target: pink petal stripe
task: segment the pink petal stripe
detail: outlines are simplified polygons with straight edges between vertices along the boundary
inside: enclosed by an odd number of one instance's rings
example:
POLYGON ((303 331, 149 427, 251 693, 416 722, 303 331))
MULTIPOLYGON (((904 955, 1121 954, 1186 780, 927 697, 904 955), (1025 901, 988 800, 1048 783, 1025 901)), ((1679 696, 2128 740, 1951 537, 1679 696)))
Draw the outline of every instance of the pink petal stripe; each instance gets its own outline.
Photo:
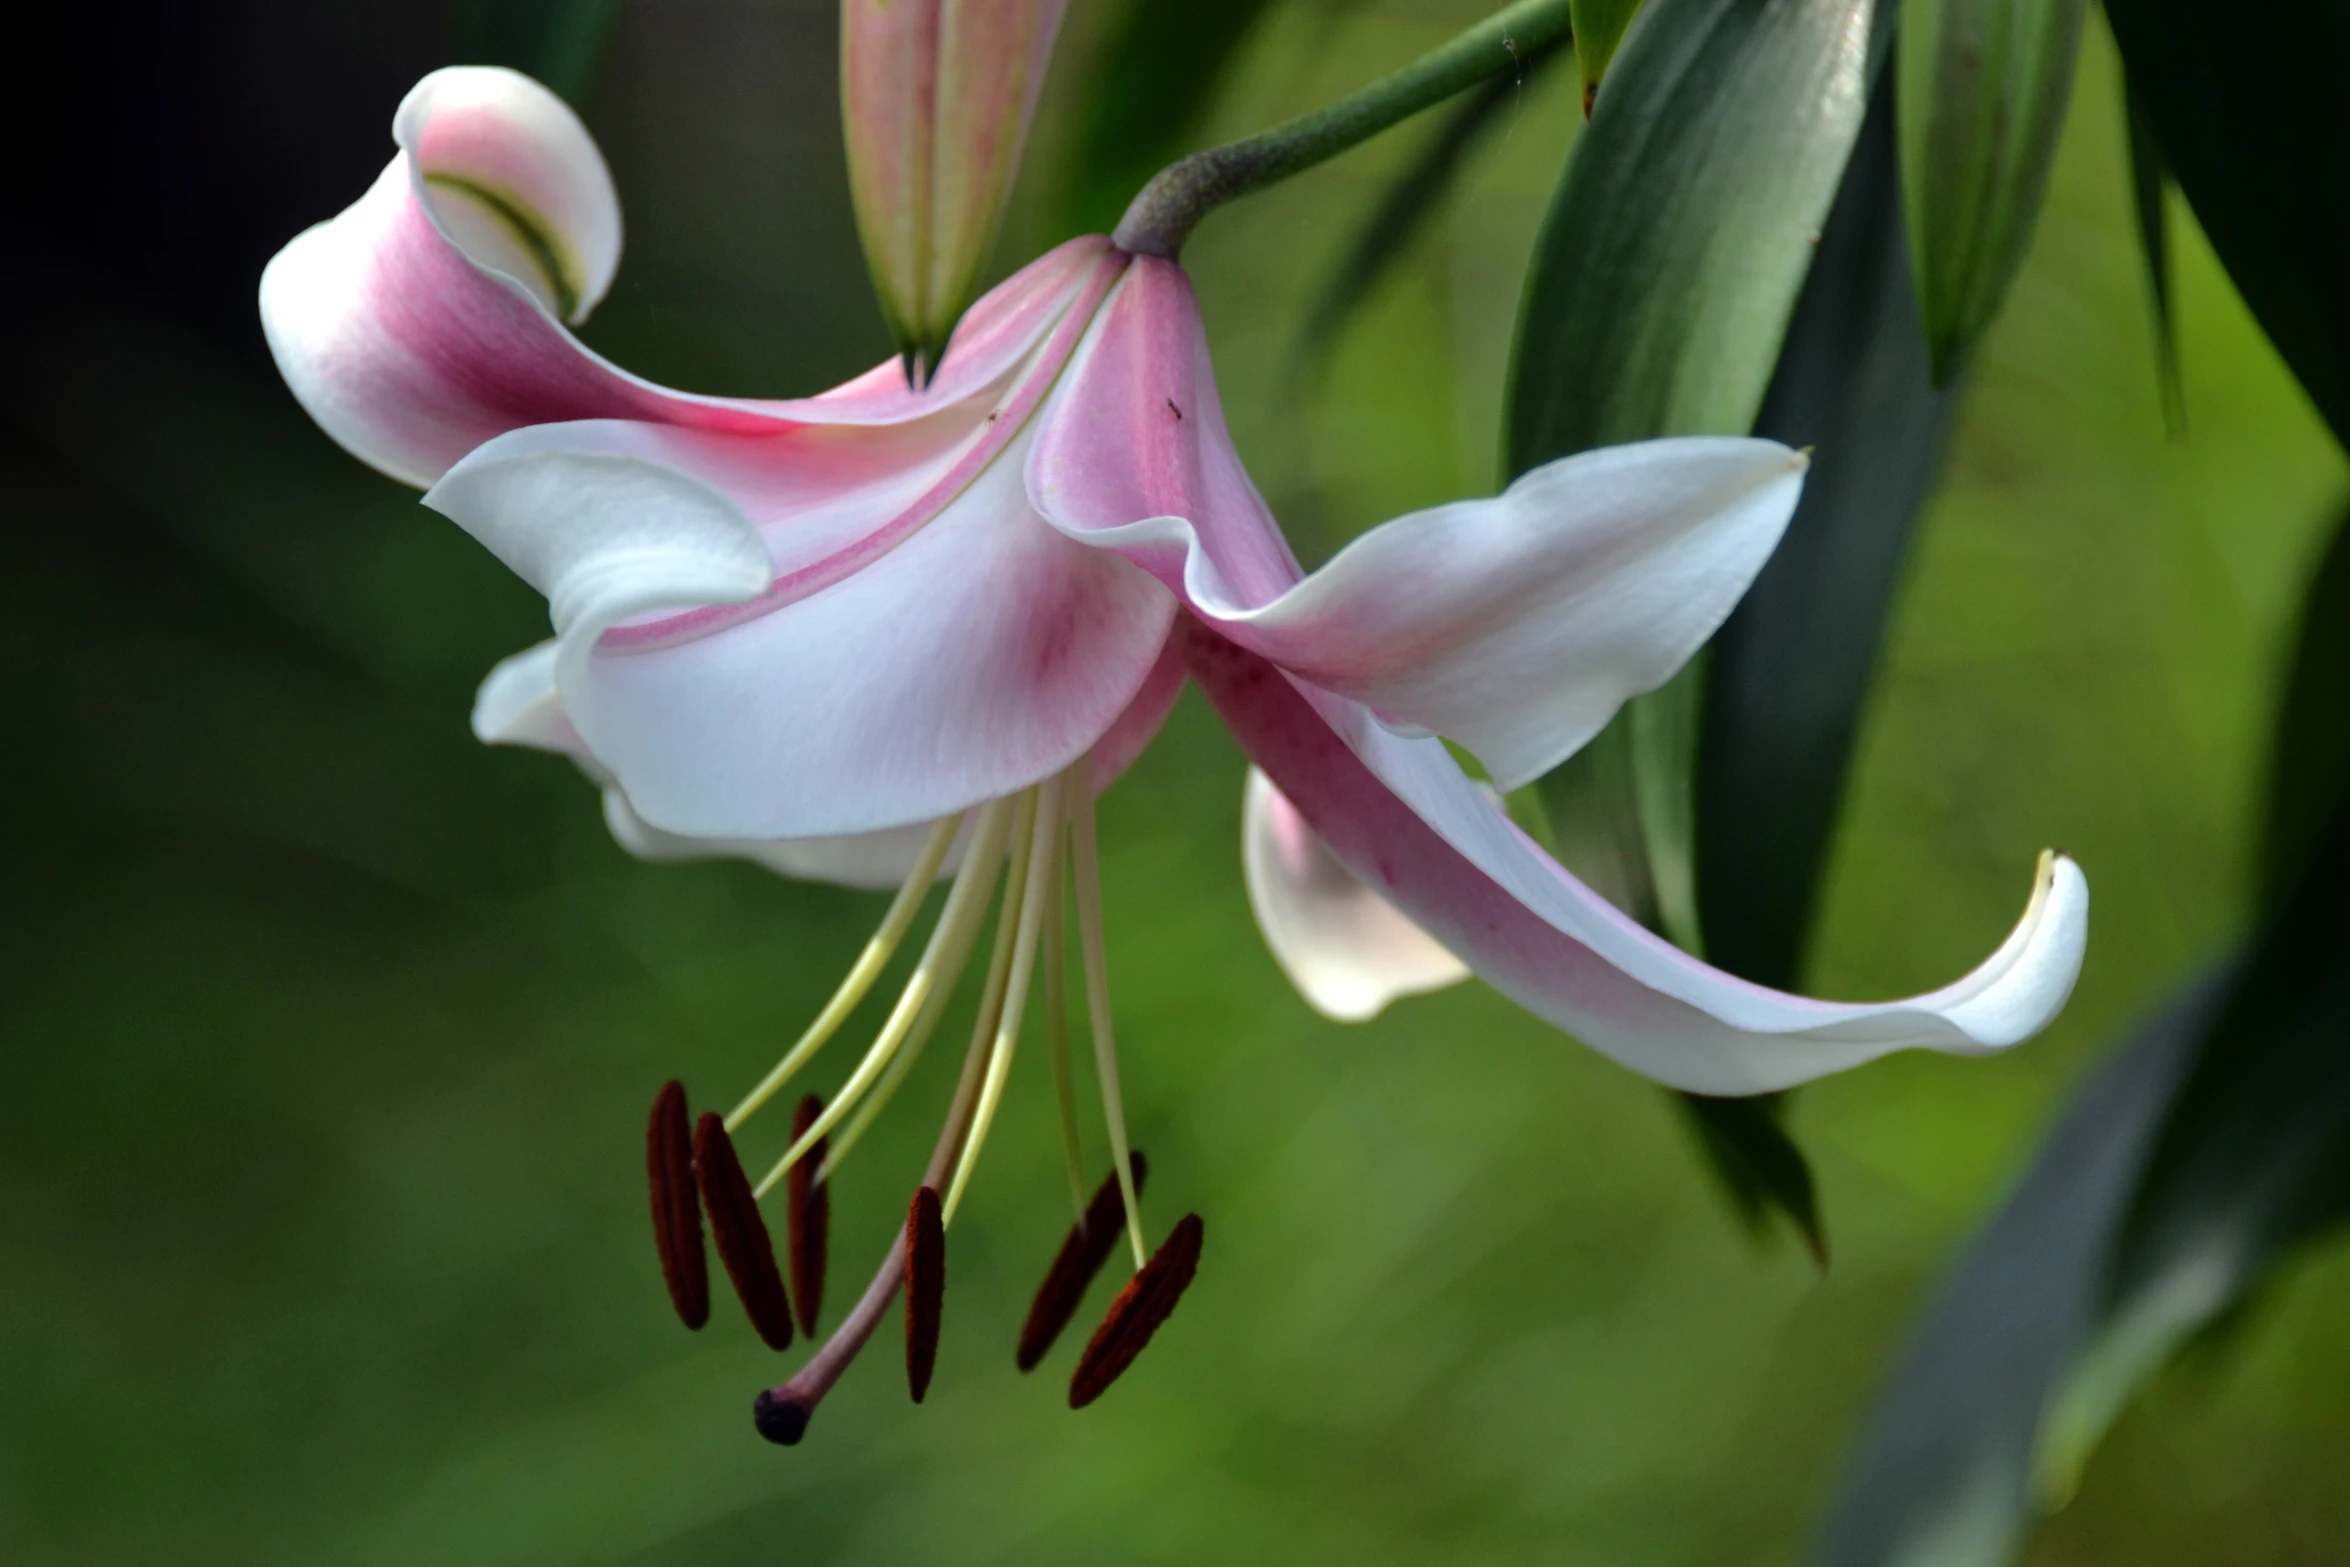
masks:
POLYGON ((2049 857, 2024 918, 2003 946, 1967 977, 1937 992, 1882 1004, 1834 1004, 1775 992, 1708 968, 1614 911, 1507 823, 1434 741, 1406 741, 1386 733, 1357 705, 1303 689, 1267 662, 1183 615, 1175 639, 1195 677, 1246 750, 1348 868, 1503 993, 1622 1064, 1671 1086, 1713 1094, 1749 1094, 1782 1088, 1906 1048, 1984 1055, 2030 1036, 2053 1018, 2071 991, 2085 938, 2087 893, 2077 867, 2059 855, 2049 857))
POLYGON ((1098 254, 1069 299, 1068 308, 1000 405, 987 414, 973 439, 942 476, 901 512, 838 550, 780 573, 766 592, 742 604, 710 606, 606 632, 599 648, 614 652, 632 652, 670 646, 772 613, 848 578, 899 546, 960 496, 1022 433, 1123 267, 1125 257, 1114 250, 1098 254))
POLYGON ((980 301, 966 317, 940 377, 922 393, 909 392, 894 361, 816 399, 773 401, 702 397, 663 389, 615 367, 574 339, 526 282, 468 255, 437 211, 429 179, 464 180, 495 193, 560 250, 617 252, 618 210, 591 210, 594 199, 610 202, 608 175, 567 108, 515 73, 467 66, 433 74, 413 91, 396 124, 405 149, 353 208, 298 237, 274 258, 263 278, 260 300, 265 332, 288 383, 329 434, 370 464, 409 482, 427 485, 466 451, 507 430, 542 423, 621 417, 733 433, 771 432, 790 425, 887 424, 918 419, 988 390, 1026 356, 1109 245, 1099 237, 1073 241, 1048 254, 980 301), (565 214, 531 207, 557 191, 570 206, 571 234, 560 225, 565 214))
MULTIPOLYGON (((1230 596, 1245 604, 1270 601, 1303 575, 1232 445, 1220 405, 1197 301, 1181 268, 1160 258, 1136 257, 1071 364, 1048 408, 1029 467, 1029 488, 1039 511, 1075 537, 1156 517, 1184 517, 1196 532, 1206 564, 1230 596)), ((1120 550, 1178 594, 1185 594, 1186 548, 1170 540, 1151 538, 1120 550)))

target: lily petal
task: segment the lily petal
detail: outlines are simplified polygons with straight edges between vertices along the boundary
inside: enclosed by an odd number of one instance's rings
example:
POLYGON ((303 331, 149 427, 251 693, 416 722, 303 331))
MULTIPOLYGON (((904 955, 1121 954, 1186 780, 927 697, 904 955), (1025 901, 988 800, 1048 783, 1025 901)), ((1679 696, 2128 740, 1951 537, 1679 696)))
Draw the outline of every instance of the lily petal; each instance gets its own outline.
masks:
MULTIPOLYGON (((744 858, 791 879, 826 882, 863 890, 888 890, 902 885, 925 848, 935 823, 925 822, 873 832, 833 837, 770 841, 689 837, 669 833, 643 820, 618 786, 608 784, 603 791, 605 821, 615 840, 633 856, 652 862, 671 863, 720 858, 744 858)), ((959 869, 966 831, 949 851, 938 872, 942 879, 959 869)))
POLYGON ((2077 865, 2062 855, 2045 855, 2025 915, 2001 947, 1967 976, 1934 992, 1881 1004, 1831 1003, 1772 991, 1710 968, 1624 917, 1546 855, 1482 794, 1438 741, 1405 739, 1385 730, 1362 705, 1299 685, 1268 662, 1187 617, 1176 638, 1195 677, 1243 745, 1346 866, 1503 993, 1634 1071, 1693 1092, 1732 1096, 1772 1091, 1911 1047, 1962 1055, 1990 1054, 2032 1036, 2057 1014, 2076 980, 2086 937, 2087 887, 2077 865))
MULTIPOLYGON (((1159 585, 1115 556, 1070 542, 1029 509, 1021 479, 1026 433, 930 522, 848 576, 720 633, 625 649, 597 645, 613 627, 701 606, 741 604, 769 589, 773 564, 761 532, 722 489, 683 469, 634 454, 642 430, 598 421, 560 431, 521 431, 467 456, 426 497, 549 597, 560 646, 552 670, 562 712, 645 821, 685 838, 752 840, 830 837, 927 822, 1027 786, 1069 765, 1110 731, 1159 669, 1175 605, 1159 585)), ((548 731, 514 691, 491 704, 519 738, 548 731)))
POLYGON ((1660 440, 1582 453, 1530 471, 1497 498, 1460 502, 1396 519, 1357 539, 1311 577, 1298 572, 1230 446, 1189 285, 1176 268, 1139 260, 1076 361, 1037 451, 1031 483, 1041 511, 1074 536, 1124 554, 1154 572, 1224 636, 1322 688, 1360 701, 1404 733, 1441 733, 1473 750, 1501 788, 1515 788, 1556 766, 1599 731, 1625 700, 1664 683, 1722 623, 1775 547, 1798 500, 1805 458, 1773 441, 1714 438, 1660 440), (1148 454, 1140 464, 1109 461, 1131 449, 1148 454))
POLYGON ((1469 968, 1346 868, 1260 769, 1251 766, 1244 789, 1243 864, 1250 903, 1273 956, 1307 1002, 1328 1018, 1348 1022, 1369 1020, 1396 998, 1442 988, 1470 976, 1469 968))
POLYGON ((817 399, 771 401, 701 397, 667 390, 622 371, 579 344, 562 323, 582 321, 610 283, 620 257, 620 208, 600 153, 572 111, 537 82, 501 67, 453 67, 429 74, 400 104, 393 131, 401 152, 353 207, 291 241, 264 270, 259 299, 264 331, 288 386, 329 435, 365 462, 405 482, 427 486, 470 448, 527 424, 620 417, 752 435, 795 424, 886 424, 921 418, 998 384, 1052 324, 1107 241, 1070 241, 976 303, 956 332, 952 365, 924 392, 909 391, 894 361, 817 399))

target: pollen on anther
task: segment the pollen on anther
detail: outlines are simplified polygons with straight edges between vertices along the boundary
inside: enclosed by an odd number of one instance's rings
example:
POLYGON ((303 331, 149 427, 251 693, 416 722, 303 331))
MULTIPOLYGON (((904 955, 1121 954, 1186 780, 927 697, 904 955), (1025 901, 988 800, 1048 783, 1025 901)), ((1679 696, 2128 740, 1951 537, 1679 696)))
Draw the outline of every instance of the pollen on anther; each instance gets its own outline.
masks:
POLYGON ((758 1208, 757 1200, 719 1114, 705 1111, 697 1122, 694 1144, 696 1174, 719 1255, 754 1328, 771 1349, 784 1350, 792 1341, 791 1305, 775 1259, 771 1237, 758 1208))
MULTIPOLYGON (((1023 1373, 1033 1369, 1049 1351, 1073 1316, 1084 1295, 1119 1240, 1125 1221, 1123 1196, 1114 1168, 1090 1200, 1083 1219, 1071 1228, 1035 1296, 1017 1345, 1016 1364, 1023 1373)), ((1130 1155, 1133 1184, 1138 1196, 1145 1185, 1147 1165, 1139 1149, 1130 1155)))
POLYGON ((1072 1409, 1087 1407, 1125 1372, 1174 1309, 1196 1273, 1203 1233, 1203 1223, 1197 1213, 1184 1216, 1145 1267, 1137 1273, 1113 1304, 1083 1354, 1071 1380, 1069 1404, 1072 1409))
POLYGON ((944 1285, 944 1234, 939 1193, 928 1185, 919 1188, 910 1206, 906 1226, 906 1363, 909 1391, 913 1402, 922 1403, 934 1371, 941 1326, 944 1285))
POLYGON ((693 1145, 683 1084, 673 1079, 660 1090, 653 1105, 647 1132, 647 1163, 655 1237, 667 1290, 679 1317, 689 1329, 700 1330, 709 1317, 709 1282, 700 1204, 694 1171, 693 1145))
MULTIPOLYGON (((812 1338, 816 1332, 825 1273, 829 1220, 829 1187, 818 1176, 826 1155, 826 1140, 819 1139, 787 1175, 787 1241, 791 1295, 800 1331, 812 1338)), ((801 1100, 794 1115, 792 1135, 795 1144, 816 1121, 823 1107, 821 1098, 810 1093, 801 1100)))

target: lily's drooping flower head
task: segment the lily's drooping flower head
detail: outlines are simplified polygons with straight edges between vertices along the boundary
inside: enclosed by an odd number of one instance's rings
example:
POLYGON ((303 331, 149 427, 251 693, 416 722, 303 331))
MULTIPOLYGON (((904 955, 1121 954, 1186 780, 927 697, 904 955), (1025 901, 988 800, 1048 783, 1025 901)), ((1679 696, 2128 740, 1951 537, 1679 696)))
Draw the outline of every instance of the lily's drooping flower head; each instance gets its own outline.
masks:
POLYGON ((1908 1047, 1983 1055, 2032 1035, 2062 1006, 2082 956, 2087 889, 2069 860, 2045 855, 2023 921, 1987 961, 1944 989, 1896 1002, 1839 1005, 1775 992, 1709 969, 1620 914, 1542 852, 1452 757, 1454 741, 1508 790, 1571 756, 1628 698, 1664 682, 1721 622, 1775 545, 1799 494, 1804 459, 1766 440, 1689 438, 1593 451, 1533 470, 1500 495, 1398 518, 1304 574, 1243 469, 1226 432, 1191 286, 1174 263, 1087 238, 1053 250, 973 306, 931 384, 914 393, 894 362, 814 399, 767 403, 672 393, 616 370, 567 334, 613 276, 620 226, 608 175, 585 131, 551 95, 510 72, 466 68, 427 77, 398 111, 400 156, 354 208, 289 244, 263 278, 263 319, 287 381, 330 434, 455 520, 548 597, 555 636, 490 673, 473 716, 482 738, 565 751, 600 782, 621 843, 651 857, 741 852, 789 873, 900 890, 834 1001, 732 1113, 689 1132, 682 1093, 664 1092, 649 1145, 664 1260, 682 1313, 697 1320, 701 1211, 763 1335, 787 1343, 792 1329, 757 1197, 786 1182, 802 1328, 817 1316, 824 1183, 906 1075, 1000 907, 966 1063, 902 1236, 831 1342, 760 1404, 761 1430, 790 1441, 904 1285, 912 1390, 926 1386, 950 1225, 996 1114, 1039 966, 1080 1218, 1022 1339, 1023 1366, 1043 1353, 1124 1225, 1139 1269, 1078 1365, 1071 1401, 1097 1396, 1171 1309, 1199 1256, 1199 1221, 1186 1218, 1149 1260, 1118 1093, 1093 834, 1093 799, 1141 750, 1190 674, 1252 757, 1246 858, 1254 906, 1283 968, 1330 1014, 1366 1017, 1394 995, 1473 972, 1591 1047, 1660 1082, 1713 1095, 1771 1091, 1908 1047), (753 1187, 730 1140, 836 1034, 885 969, 942 874, 953 885, 876 1039, 825 1104, 807 1098, 772 1170, 753 1187), (1085 1204, 1063 1023, 1063 884, 1072 901, 1114 1179, 1085 1204))

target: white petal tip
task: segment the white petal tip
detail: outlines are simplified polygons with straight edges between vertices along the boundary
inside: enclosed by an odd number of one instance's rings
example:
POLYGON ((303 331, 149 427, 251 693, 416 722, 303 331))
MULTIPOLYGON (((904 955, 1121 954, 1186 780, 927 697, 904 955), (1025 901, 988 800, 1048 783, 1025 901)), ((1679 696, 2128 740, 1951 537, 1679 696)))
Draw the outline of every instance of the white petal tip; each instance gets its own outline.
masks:
POLYGON ((1262 771, 1251 767, 1244 792, 1243 859, 1250 902, 1270 950, 1303 999, 1318 1013, 1337 1022, 1367 1022, 1397 998, 1437 990, 1469 976, 1467 965, 1345 869, 1262 771))

